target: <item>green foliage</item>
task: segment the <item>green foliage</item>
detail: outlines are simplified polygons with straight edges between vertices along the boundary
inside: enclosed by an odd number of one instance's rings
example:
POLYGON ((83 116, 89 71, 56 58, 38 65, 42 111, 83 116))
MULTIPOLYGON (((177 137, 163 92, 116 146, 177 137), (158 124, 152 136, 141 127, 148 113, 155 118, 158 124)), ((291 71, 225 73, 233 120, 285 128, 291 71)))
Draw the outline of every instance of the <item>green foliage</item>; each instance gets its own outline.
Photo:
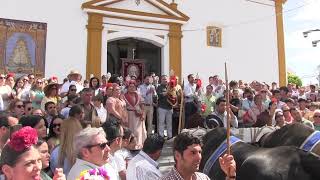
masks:
POLYGON ((291 74, 289 72, 288 77, 288 83, 296 84, 297 85, 301 87, 302 85, 302 80, 297 75, 291 74))

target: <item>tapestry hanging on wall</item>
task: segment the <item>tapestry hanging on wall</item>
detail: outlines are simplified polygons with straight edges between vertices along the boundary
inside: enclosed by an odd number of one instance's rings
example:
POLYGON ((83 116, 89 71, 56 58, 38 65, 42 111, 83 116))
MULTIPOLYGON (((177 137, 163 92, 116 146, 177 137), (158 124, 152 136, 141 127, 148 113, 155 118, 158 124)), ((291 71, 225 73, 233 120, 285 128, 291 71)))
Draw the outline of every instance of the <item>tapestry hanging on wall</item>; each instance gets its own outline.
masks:
POLYGON ((46 40, 47 24, 45 23, 34 22, 15 20, 8 19, 4 19, 0 18, 0 72, 5 73, 12 72, 19 76, 32 73, 39 77, 41 76, 44 77, 45 69, 45 60, 46 40))

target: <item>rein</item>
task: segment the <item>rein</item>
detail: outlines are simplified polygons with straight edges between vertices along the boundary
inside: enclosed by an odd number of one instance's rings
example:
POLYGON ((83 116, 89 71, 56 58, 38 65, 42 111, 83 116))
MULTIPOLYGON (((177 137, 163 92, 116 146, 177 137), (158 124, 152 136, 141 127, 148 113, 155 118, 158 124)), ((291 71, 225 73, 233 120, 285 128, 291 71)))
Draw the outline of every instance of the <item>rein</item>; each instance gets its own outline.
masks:
MULTIPOLYGON (((208 175, 212 167, 219 157, 225 152, 226 152, 227 148, 227 140, 224 140, 220 145, 208 159, 205 164, 203 171, 204 174, 208 175)), ((230 136, 230 146, 231 146, 239 142, 244 142, 238 138, 234 136, 230 136)))
POLYGON ((308 152, 313 150, 320 142, 320 131, 316 131, 312 133, 303 143, 300 147, 300 149, 304 150, 308 152))

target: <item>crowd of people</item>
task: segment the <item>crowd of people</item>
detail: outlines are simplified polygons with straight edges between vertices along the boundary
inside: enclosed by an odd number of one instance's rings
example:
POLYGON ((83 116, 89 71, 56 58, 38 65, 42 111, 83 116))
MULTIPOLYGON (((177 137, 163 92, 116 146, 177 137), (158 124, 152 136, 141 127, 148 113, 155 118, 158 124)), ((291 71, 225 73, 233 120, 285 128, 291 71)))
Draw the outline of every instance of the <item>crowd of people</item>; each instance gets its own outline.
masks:
MULTIPOLYGON (((206 175, 197 172, 201 161, 201 144, 199 139, 188 133, 179 133, 179 127, 191 128, 195 122, 199 123, 208 129, 219 126, 226 127, 227 117, 227 111, 230 112, 231 125, 235 128, 244 127, 258 127, 266 125, 281 127, 294 122, 301 123, 316 129, 320 130, 320 114, 319 105, 320 93, 313 84, 308 87, 298 87, 293 84, 278 88, 276 83, 268 84, 255 81, 249 84, 239 81, 232 81, 228 84, 230 92, 226 92, 226 84, 217 76, 210 77, 208 83, 204 83, 192 74, 188 75, 186 84, 179 85, 179 79, 173 75, 163 75, 159 77, 153 73, 147 74, 141 82, 136 76, 128 76, 124 78, 109 74, 84 80, 79 72, 72 70, 60 85, 58 79, 54 76, 47 79, 37 77, 33 74, 25 75, 18 78, 12 73, 0 75, 0 143, 1 157, 0 163, 2 175, 0 179, 68 179, 72 180, 77 179, 90 169, 100 169, 94 172, 103 174, 111 179, 131 180, 154 179, 209 179, 206 175), (168 175, 162 175, 159 169, 157 160, 160 156, 165 140, 169 140, 174 137, 174 153, 175 165, 168 175), (227 110, 227 98, 230 102, 230 108, 227 110), (197 121, 197 117, 204 121, 197 121)), ((232 156, 226 155, 220 158, 220 165, 228 179, 235 179, 235 163, 232 156)))

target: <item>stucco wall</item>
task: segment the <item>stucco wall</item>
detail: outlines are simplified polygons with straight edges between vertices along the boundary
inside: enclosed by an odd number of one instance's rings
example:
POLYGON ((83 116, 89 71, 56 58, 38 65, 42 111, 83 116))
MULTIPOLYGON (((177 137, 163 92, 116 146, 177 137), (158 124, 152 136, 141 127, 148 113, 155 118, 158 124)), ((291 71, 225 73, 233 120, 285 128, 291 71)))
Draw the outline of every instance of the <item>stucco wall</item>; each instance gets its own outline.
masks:
MULTIPOLYGON (((185 78, 188 73, 199 73, 200 77, 206 78, 214 74, 218 74, 223 77, 223 73, 224 62, 228 60, 229 70, 229 79, 236 79, 251 80, 256 79, 267 82, 278 81, 278 66, 276 32, 276 26, 274 12, 274 7, 249 2, 241 0, 203 0, 199 1, 191 0, 176 0, 179 9, 190 17, 189 22, 183 26, 182 55, 183 62, 182 71, 185 78), (209 25, 219 26, 223 27, 222 48, 218 48, 208 47, 206 41, 206 33, 205 28, 209 25)), ((86 64, 86 49, 87 35, 86 31, 87 17, 86 13, 81 10, 82 0, 55 1, 49 0, 30 0, 26 1, 16 0, 2 0, 0 6, 0 17, 12 19, 42 22, 48 23, 46 54, 46 77, 55 74, 61 79, 72 69, 77 69, 85 76, 86 64)), ((125 30, 119 37, 126 33, 151 39, 151 35, 166 35, 167 31, 148 30, 114 26, 106 24, 103 34, 102 72, 106 73, 106 53, 107 39, 111 40, 106 30, 125 30)), ((164 59, 162 72, 169 73, 168 44, 167 36, 162 41, 163 61, 164 59)), ((124 20, 114 20, 106 18, 103 22, 121 23, 131 23, 124 20)), ((147 27, 164 28, 162 25, 149 25, 147 27)), ((137 23, 133 22, 132 25, 148 25, 145 23, 137 23)), ((268 0, 258 0, 267 3, 273 3, 268 0)))
MULTIPOLYGON (((206 78, 212 75, 217 74, 224 78, 224 62, 227 61, 229 70, 229 79, 258 80, 269 82, 273 81, 278 82, 278 59, 277 50, 276 27, 274 12, 274 7, 254 3, 241 0, 203 0, 195 2, 194 0, 179 0, 179 9, 191 17, 188 24, 184 25, 182 54, 183 62, 183 73, 185 77, 190 73, 199 73, 200 77, 206 78), (222 48, 208 47, 206 43, 206 31, 197 29, 205 29, 207 25, 212 25, 224 27, 222 31, 222 48)), ((270 4, 270 0, 265 2, 270 4)))
POLYGON ((85 75, 86 63, 86 51, 87 33, 86 29, 87 19, 87 15, 81 9, 81 0, 54 1, 50 0, 29 0, 25 1, 17 0, 1 0, 0 5, 0 17, 4 18, 20 20, 42 22, 47 23, 46 59, 45 70, 45 76, 58 75, 60 82, 71 69, 76 69, 85 75))

